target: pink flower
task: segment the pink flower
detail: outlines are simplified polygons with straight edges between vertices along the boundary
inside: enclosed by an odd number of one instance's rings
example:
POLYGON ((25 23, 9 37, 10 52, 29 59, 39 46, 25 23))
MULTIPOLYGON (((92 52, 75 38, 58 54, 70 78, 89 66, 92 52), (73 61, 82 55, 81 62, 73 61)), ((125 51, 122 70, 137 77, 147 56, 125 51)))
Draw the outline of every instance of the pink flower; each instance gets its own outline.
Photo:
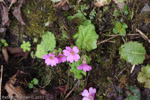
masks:
POLYGON ((65 62, 67 60, 65 56, 62 54, 58 54, 57 59, 58 59, 58 63, 65 62))
POLYGON ((79 50, 75 45, 72 50, 70 47, 66 47, 65 51, 64 49, 63 52, 66 57, 67 55, 67 62, 68 60, 71 64, 73 61, 78 61, 80 58, 79 54, 78 56, 79 50))
POLYGON ((54 54, 49 53, 48 55, 43 55, 42 59, 45 59, 45 62, 47 65, 56 66, 57 62, 58 64, 58 59, 56 58, 54 54))
POLYGON ((86 71, 90 71, 92 68, 92 67, 86 64, 81 64, 81 65, 77 67, 77 69, 82 70, 83 69, 86 73, 86 71))
POLYGON ((81 93, 83 97, 82 100, 94 100, 96 91, 96 89, 92 87, 91 88, 90 86, 89 91, 87 89, 83 89, 85 90, 81 93))
POLYGON ((86 71, 90 71, 92 68, 92 67, 86 64, 86 58, 84 58, 82 64, 81 65, 77 67, 77 69, 82 70, 83 69, 86 73, 86 71))

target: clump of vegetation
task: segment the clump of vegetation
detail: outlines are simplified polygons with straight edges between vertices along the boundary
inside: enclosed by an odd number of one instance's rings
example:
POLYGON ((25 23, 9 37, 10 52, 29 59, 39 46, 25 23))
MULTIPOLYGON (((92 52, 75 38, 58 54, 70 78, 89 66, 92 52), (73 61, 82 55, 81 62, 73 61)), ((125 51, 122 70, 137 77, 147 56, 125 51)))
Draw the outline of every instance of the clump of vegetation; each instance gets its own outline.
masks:
POLYGON ((31 48, 31 45, 29 41, 27 42, 23 41, 23 45, 22 43, 21 48, 22 48, 24 52, 29 51, 31 50, 30 46, 31 48))
POLYGON ((2 51, 2 47, 7 47, 8 45, 7 41, 5 39, 1 39, 0 48, 0 53, 2 51))
POLYGON ((115 21, 115 27, 113 28, 113 32, 114 34, 118 34, 118 33, 122 36, 126 36, 126 29, 128 28, 127 24, 123 23, 118 22, 120 21, 115 21))
POLYGON ((31 89, 36 85, 38 85, 39 81, 37 78, 33 78, 33 80, 29 83, 28 84, 29 89, 31 89))
POLYGON ((149 88, 150 90, 150 65, 149 64, 146 66, 142 67, 141 71, 138 75, 137 80, 141 83, 143 83, 145 88, 149 88))

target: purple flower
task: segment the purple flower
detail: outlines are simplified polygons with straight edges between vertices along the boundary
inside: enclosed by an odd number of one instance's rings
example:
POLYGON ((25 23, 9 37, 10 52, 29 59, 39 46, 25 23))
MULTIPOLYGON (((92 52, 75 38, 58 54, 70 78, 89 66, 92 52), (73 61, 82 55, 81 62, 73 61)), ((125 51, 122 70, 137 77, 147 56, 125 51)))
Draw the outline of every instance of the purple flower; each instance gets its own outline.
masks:
POLYGON ((86 73, 86 71, 90 71, 92 68, 92 67, 86 64, 81 64, 81 65, 77 67, 77 69, 82 70, 83 69, 86 73))
POLYGON ((86 90, 85 88, 82 93, 81 93, 83 97, 82 100, 94 100, 96 91, 96 89, 92 87, 90 87, 88 92, 87 88, 86 90))
POLYGON ((86 73, 86 71, 90 71, 92 68, 92 67, 86 64, 86 58, 84 58, 82 64, 81 65, 77 67, 77 69, 82 70, 83 69, 86 73))
POLYGON ((58 59, 58 63, 65 62, 66 61, 66 57, 62 54, 58 54, 57 59, 58 59))
POLYGON ((67 49, 63 50, 64 55, 67 56, 67 62, 68 60, 71 64, 73 61, 78 61, 80 58, 79 54, 78 56, 79 50, 75 45, 72 49, 70 47, 66 47, 66 48, 67 49))
POLYGON ((45 59, 45 62, 47 65, 56 66, 57 62, 58 64, 58 60, 55 56, 55 54, 53 54, 49 53, 48 55, 43 55, 42 59, 45 59))

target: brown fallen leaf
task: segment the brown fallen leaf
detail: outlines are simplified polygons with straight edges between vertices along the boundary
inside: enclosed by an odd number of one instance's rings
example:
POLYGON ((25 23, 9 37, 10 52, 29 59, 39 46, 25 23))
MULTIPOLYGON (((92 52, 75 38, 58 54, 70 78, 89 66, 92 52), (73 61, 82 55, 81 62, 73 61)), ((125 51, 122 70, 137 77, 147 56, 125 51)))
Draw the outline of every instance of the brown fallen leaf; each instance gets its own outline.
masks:
POLYGON ((8 65, 8 60, 9 58, 7 50, 7 48, 3 47, 2 46, 2 51, 4 58, 8 65))
POLYGON ((7 47, 7 49, 12 55, 13 53, 14 58, 15 57, 23 56, 26 60, 30 52, 26 51, 27 52, 23 52, 23 49, 19 47, 11 48, 13 47, 7 47))
POLYGON ((94 5, 97 7, 101 7, 106 5, 110 3, 106 0, 94 0, 94 5))
POLYGON ((11 48, 13 47, 7 47, 8 51, 12 54, 18 53, 22 53, 23 51, 23 49, 19 47, 11 48))
POLYGON ((15 11, 14 9, 13 14, 22 25, 26 25, 23 19, 21 14, 20 7, 15 7, 15 11))
POLYGON ((15 7, 14 12, 13 10, 13 14, 22 25, 26 25, 22 17, 21 10, 22 5, 25 3, 25 0, 21 0, 18 2, 20 2, 18 7, 15 7))
POLYGON ((67 0, 63 0, 61 1, 55 5, 53 6, 57 8, 60 7, 64 6, 65 3, 69 4, 69 1, 67 0))
POLYGON ((6 28, 2 27, 0 27, 0 33, 4 33, 6 30, 6 28))
POLYGON ((125 4, 124 2, 118 2, 117 0, 113 0, 117 5, 120 10, 123 11, 123 8, 125 4))
POLYGON ((15 85, 17 78, 16 80, 16 76, 20 73, 18 71, 16 74, 11 77, 9 81, 5 84, 5 88, 8 93, 8 95, 10 99, 11 100, 26 100, 22 98, 25 97, 25 93, 21 86, 14 86, 14 83, 15 85), (16 99, 13 99, 14 98, 16 99))
POLYGON ((8 0, 10 4, 11 3, 12 4, 16 3, 17 0, 8 0))
POLYGON ((8 7, 3 5, 2 6, 1 12, 2 18, 2 25, 5 26, 9 26, 10 24, 9 16, 7 15, 9 15, 8 11, 8 7))

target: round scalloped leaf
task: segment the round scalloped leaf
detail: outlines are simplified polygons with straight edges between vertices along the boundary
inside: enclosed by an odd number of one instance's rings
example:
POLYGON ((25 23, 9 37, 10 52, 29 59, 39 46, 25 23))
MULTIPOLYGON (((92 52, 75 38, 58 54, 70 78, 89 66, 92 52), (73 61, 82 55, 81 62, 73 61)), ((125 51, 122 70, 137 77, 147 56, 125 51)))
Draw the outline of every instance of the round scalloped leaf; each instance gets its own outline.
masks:
POLYGON ((53 51, 55 49, 56 45, 56 40, 54 34, 52 34, 52 33, 48 31, 49 32, 45 32, 47 33, 43 35, 42 38, 41 46, 43 47, 45 51, 53 51))
POLYGON ((132 64, 136 64, 137 65, 143 63, 143 62, 145 58, 146 51, 142 44, 137 42, 129 42, 127 43, 126 43, 119 48, 119 53, 121 56, 121 58, 132 64))
POLYGON ((97 40, 99 36, 96 32, 95 30, 95 26, 92 24, 91 24, 89 20, 87 20, 82 24, 84 25, 80 25, 78 29, 78 33, 76 33, 73 37, 73 38, 77 38, 76 42, 75 42, 78 47, 81 47, 87 50, 88 51, 90 51, 97 48, 97 40))

